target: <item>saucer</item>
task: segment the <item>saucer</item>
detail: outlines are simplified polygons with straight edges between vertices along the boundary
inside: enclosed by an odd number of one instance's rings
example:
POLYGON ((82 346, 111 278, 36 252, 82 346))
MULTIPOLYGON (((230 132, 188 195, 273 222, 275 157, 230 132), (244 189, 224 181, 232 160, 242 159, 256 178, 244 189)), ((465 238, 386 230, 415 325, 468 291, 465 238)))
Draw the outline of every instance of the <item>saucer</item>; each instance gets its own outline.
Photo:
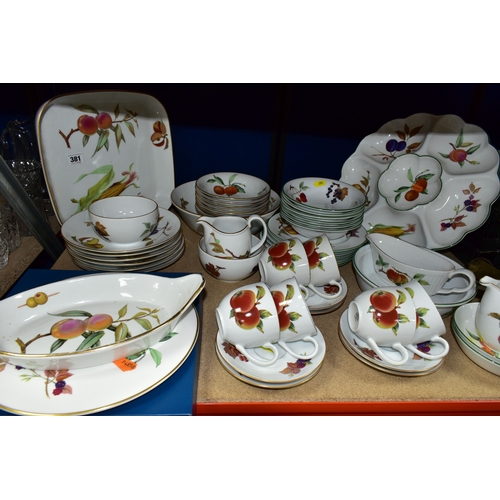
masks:
MULTIPOLYGON (((374 351, 361 339, 354 334, 350 328, 348 322, 348 310, 345 310, 340 319, 339 337, 346 349, 358 359, 369 366, 383 372, 403 376, 418 376, 427 375, 436 371, 440 368, 443 362, 444 358, 436 360, 426 360, 415 355, 404 364, 399 366, 392 365, 380 359, 374 351)), ((436 355, 443 352, 443 347, 439 344, 429 344, 430 350, 429 354, 436 355)), ((396 360, 400 358, 400 354, 389 348, 383 348, 386 355, 396 360)))
POLYGON ((169 210, 159 207, 160 216, 158 226, 156 230, 148 237, 140 241, 126 245, 109 242, 97 235, 91 226, 88 215, 88 211, 82 211, 72 216, 64 222, 61 228, 61 233, 67 244, 82 248, 93 254, 131 254, 142 254, 145 250, 149 250, 166 243, 181 230, 181 225, 179 217, 169 210))
MULTIPOLYGON (((276 344, 279 354, 277 361, 269 366, 260 366, 248 361, 233 345, 225 341, 218 331, 216 342, 216 348, 222 359, 235 371, 247 378, 257 382, 272 385, 302 381, 318 370, 324 360, 326 348, 323 336, 317 328, 317 333, 314 338, 318 342, 319 350, 315 357, 305 361, 296 359, 289 354, 276 344)), ((314 347, 311 343, 300 341, 292 342, 294 351, 307 353, 311 351, 314 347)), ((261 348, 249 349, 249 353, 253 356, 268 359, 272 354, 267 349, 261 348)))
POLYGON ((298 386, 303 384, 314 378, 319 371, 322 365, 322 363, 317 366, 316 370, 312 372, 306 377, 302 379, 289 381, 281 383, 271 383, 261 382, 245 376, 237 371, 227 363, 217 348, 216 350, 217 358, 226 371, 239 380, 253 386, 268 389, 284 389, 298 386))
MULTIPOLYGON (((357 281, 359 286, 362 291, 372 288, 388 286, 378 276, 373 266, 373 263, 370 246, 366 245, 357 250, 352 261, 357 281)), ((439 294, 430 297, 440 312, 441 316, 451 313, 454 308, 469 302, 474 298, 477 292, 476 284, 468 291, 461 293, 452 293, 447 295, 439 294)), ((446 283, 445 288, 451 288, 461 286, 465 286, 467 283, 465 279, 457 275, 446 283)), ((447 257, 443 256, 457 267, 462 267, 458 263, 447 257)))
POLYGON ((99 412, 118 406, 137 398, 158 386, 176 372, 188 357, 195 345, 199 334, 200 322, 196 309, 191 305, 175 327, 175 334, 171 335, 128 363, 129 370, 120 369, 116 364, 112 363, 95 367, 56 372, 48 372, 17 367, 0 361, 0 408, 11 413, 27 415, 81 415, 99 412), (58 394, 58 382, 62 391, 58 394))
POLYGON ((456 339, 463 352, 475 363, 486 370, 496 375, 500 375, 500 353, 492 349, 482 342, 481 338, 475 327, 475 318, 479 303, 473 302, 461 306, 454 311, 452 322, 452 328, 456 339))
POLYGON ((344 302, 347 295, 347 285, 344 279, 342 278, 340 279, 343 289, 342 294, 334 299, 328 300, 323 298, 311 291, 309 291, 309 296, 306 302, 311 314, 324 314, 335 310, 342 306, 344 302))

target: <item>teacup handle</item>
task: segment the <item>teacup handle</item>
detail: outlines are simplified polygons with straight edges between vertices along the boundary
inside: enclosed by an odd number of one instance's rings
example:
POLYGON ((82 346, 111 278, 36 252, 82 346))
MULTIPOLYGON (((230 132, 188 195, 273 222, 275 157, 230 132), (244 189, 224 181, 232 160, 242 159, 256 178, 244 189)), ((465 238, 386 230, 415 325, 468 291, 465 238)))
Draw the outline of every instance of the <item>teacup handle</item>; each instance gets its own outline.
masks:
POLYGON ((271 360, 258 359, 248 353, 248 352, 243 346, 236 344, 235 347, 248 359, 255 364, 262 366, 269 366, 276 362, 278 358, 279 353, 275 345, 270 343, 264 343, 261 347, 269 349, 273 352, 274 356, 271 360))
POLYGON ((442 358, 448 354, 449 350, 449 345, 447 341, 440 336, 436 336, 430 340, 430 342, 439 343, 443 345, 444 349, 443 353, 437 355, 433 355, 425 353, 419 350, 412 344, 407 345, 406 348, 412 352, 425 359, 432 360, 437 360, 442 358))
POLYGON ((259 216, 257 215, 253 215, 249 217, 248 218, 248 226, 250 227, 252 221, 256 220, 260 222, 262 226, 262 231, 263 233, 261 238, 259 242, 250 249, 250 254, 252 254, 263 246, 268 236, 267 225, 263 219, 259 216))
POLYGON ((319 348, 318 342, 311 336, 307 336, 302 339, 304 342, 309 342, 313 344, 315 348, 312 354, 303 355, 299 354, 294 351, 289 347, 287 342, 279 341, 278 344, 289 354, 296 359, 308 360, 314 358, 318 352, 319 348))
POLYGON ((399 343, 396 343, 391 346, 394 350, 398 351, 401 354, 402 358, 401 360, 395 360, 387 356, 379 347, 372 338, 369 338, 364 341, 370 346, 372 350, 376 352, 379 357, 384 361, 395 366, 399 366, 405 364, 409 359, 409 354, 407 349, 405 349, 403 345, 399 343))
POLYGON ((462 275, 469 280, 469 285, 465 287, 459 288, 457 287, 449 289, 443 288, 436 292, 436 294, 441 294, 462 293, 466 292, 473 287, 476 281, 476 278, 474 274, 471 270, 459 268, 450 273, 449 278, 451 278, 456 275, 462 275))
POLYGON ((328 294, 324 292, 311 283, 308 286, 314 293, 323 298, 327 300, 331 300, 336 298, 341 295, 343 291, 343 287, 341 283, 334 280, 329 281, 329 285, 335 285, 339 287, 339 289, 337 293, 333 294, 328 294))

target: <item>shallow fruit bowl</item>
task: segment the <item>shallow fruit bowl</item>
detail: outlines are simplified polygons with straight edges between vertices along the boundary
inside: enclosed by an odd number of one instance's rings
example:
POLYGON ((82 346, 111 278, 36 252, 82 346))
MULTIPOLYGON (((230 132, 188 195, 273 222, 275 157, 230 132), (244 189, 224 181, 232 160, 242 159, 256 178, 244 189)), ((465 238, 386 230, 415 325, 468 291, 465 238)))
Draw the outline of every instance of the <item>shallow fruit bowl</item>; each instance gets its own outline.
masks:
MULTIPOLYGON (((202 237, 199 242, 198 248, 199 258, 202 265, 207 272, 213 277, 221 281, 230 282, 236 282, 241 281, 251 276, 257 271, 259 259, 264 250, 264 246, 246 258, 240 259, 230 259, 213 256, 207 253, 204 237, 202 237)), ((259 239, 252 235, 252 246, 258 243, 259 239)))
MULTIPOLYGON (((203 227, 196 222, 199 217, 206 214, 199 213, 196 207, 196 196, 195 192, 196 180, 193 180, 178 186, 171 192, 172 203, 176 211, 188 226, 194 231, 200 234, 204 234, 203 227)), ((260 216, 267 222, 276 212, 280 205, 280 196, 272 189, 269 198, 268 207, 265 213, 260 216)), ((259 230, 254 225, 251 230, 259 230)))
POLYGON ((204 288, 206 282, 201 274, 193 274, 172 278, 136 273, 104 273, 72 278, 29 290, 0 301, 0 314, 5 320, 0 341, 0 361, 29 369, 57 370, 87 368, 111 363, 139 353, 152 347, 172 333, 178 321, 204 288))

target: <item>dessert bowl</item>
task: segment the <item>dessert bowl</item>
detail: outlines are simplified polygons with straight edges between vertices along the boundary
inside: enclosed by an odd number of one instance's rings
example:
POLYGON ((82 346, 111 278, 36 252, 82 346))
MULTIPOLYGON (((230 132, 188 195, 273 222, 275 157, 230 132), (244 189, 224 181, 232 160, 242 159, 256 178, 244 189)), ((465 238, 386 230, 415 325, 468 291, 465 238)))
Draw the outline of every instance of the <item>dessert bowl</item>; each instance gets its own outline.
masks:
POLYGON ((0 361, 28 369, 58 370, 87 368, 115 362, 149 349, 172 333, 178 321, 204 288, 205 280, 201 274, 193 274, 172 278, 136 273, 104 273, 76 277, 29 290, 0 301, 0 313, 6 320, 0 340, 0 361))
MULTIPOLYGON (((197 219, 201 216, 206 214, 200 213, 196 207, 196 200, 195 189, 196 181, 193 180, 178 186, 171 192, 172 203, 176 211, 188 226, 194 231, 200 234, 204 233, 203 228, 197 224, 197 219)), ((267 208, 265 213, 260 215, 266 222, 273 216, 278 209, 280 204, 280 197, 275 191, 271 190, 267 208)), ((259 228, 251 228, 256 231, 259 228)))
MULTIPOLYGON (((200 261, 205 270, 213 277, 221 281, 230 282, 236 282, 244 280, 254 274, 257 270, 260 257, 264 251, 264 246, 260 247, 257 251, 245 258, 239 259, 224 258, 219 256, 210 255, 207 251, 204 236, 199 240, 198 249, 198 253, 200 261)), ((259 240, 256 236, 252 236, 252 245, 258 244, 259 240)))

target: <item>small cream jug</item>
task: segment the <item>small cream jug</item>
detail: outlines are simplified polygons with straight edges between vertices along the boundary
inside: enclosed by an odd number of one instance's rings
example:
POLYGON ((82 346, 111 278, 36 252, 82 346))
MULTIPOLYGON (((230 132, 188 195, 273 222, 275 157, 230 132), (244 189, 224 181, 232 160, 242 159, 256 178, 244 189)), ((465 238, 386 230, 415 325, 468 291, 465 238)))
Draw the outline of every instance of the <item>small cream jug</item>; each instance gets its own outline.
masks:
POLYGON ((500 281, 487 276, 480 279, 479 283, 485 287, 485 291, 479 305, 476 313, 475 322, 476 329, 484 343, 494 350, 500 352, 500 281))
POLYGON ((203 226, 204 232, 204 237, 207 253, 214 256, 230 259, 241 259, 246 258, 251 254, 260 249, 264 244, 267 237, 267 226, 264 220, 258 215, 253 215, 246 218, 231 216, 225 216, 213 217, 203 216, 197 219, 197 223, 203 226), (252 235, 251 226, 253 221, 257 221, 262 227, 262 231, 261 238, 258 243, 252 246, 252 235))

